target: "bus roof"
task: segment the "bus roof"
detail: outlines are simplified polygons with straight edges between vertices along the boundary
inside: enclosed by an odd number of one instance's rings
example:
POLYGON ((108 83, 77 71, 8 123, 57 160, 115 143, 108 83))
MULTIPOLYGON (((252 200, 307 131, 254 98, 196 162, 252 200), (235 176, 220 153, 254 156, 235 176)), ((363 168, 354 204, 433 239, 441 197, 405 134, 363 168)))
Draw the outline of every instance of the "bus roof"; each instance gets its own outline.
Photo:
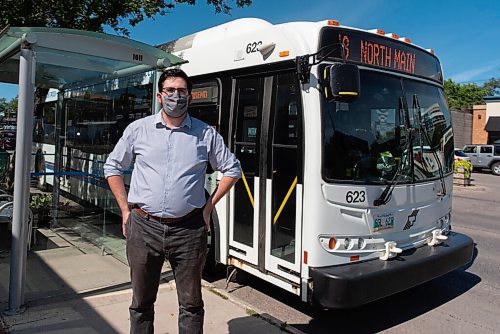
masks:
POLYGON ((241 18, 159 45, 161 49, 174 54, 189 61, 181 67, 190 75, 197 75, 265 64, 288 60, 293 60, 298 56, 314 53, 318 51, 320 32, 324 27, 333 26, 346 30, 357 31, 391 43, 419 49, 418 52, 424 52, 433 57, 430 52, 420 47, 408 42, 409 40, 393 34, 386 34, 379 29, 366 30, 338 25, 337 21, 299 22, 291 22, 274 25, 264 20, 256 18, 241 18))

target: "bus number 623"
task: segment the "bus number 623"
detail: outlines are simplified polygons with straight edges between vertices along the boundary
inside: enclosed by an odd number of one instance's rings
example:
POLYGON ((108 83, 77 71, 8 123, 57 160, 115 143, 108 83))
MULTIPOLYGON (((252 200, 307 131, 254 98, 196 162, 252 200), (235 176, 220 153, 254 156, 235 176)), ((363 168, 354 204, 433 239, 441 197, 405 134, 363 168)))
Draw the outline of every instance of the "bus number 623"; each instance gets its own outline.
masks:
POLYGON ((361 190, 363 191, 347 191, 346 196, 346 202, 349 203, 360 203, 365 202, 366 198, 365 193, 365 191, 361 190))
POLYGON ((246 53, 249 54, 254 52, 258 52, 259 50, 259 46, 262 45, 262 41, 257 41, 259 42, 252 42, 247 44, 246 49, 246 53))

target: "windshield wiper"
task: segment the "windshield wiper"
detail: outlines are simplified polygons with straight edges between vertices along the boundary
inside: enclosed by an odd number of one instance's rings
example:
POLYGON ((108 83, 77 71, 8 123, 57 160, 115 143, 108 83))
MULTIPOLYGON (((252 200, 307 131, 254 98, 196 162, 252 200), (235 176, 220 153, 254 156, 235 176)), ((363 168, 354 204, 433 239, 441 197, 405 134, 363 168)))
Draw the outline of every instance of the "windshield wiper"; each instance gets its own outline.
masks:
POLYGON ((404 129, 406 133, 406 137, 407 141, 403 151, 403 155, 401 159, 400 163, 393 177, 381 194, 374 202, 374 206, 379 206, 387 204, 391 198, 393 189, 397 185, 399 176, 400 176, 406 163, 408 159, 408 155, 412 154, 411 150, 412 146, 413 138, 413 133, 414 129, 411 128, 408 117, 409 117, 407 113, 405 113, 404 102, 404 97, 400 97, 399 100, 400 110, 403 110, 404 119, 404 129))
MULTIPOLYGON (((439 158, 436 151, 433 146, 425 127, 423 126, 422 121, 421 111, 419 103, 418 97, 415 93, 413 96, 413 106, 417 111, 419 126, 419 132, 420 136, 424 135, 425 138, 429 144, 429 147, 438 165, 439 173, 439 178, 441 186, 441 192, 437 193, 438 196, 445 196, 447 192, 446 193, 446 188, 441 160, 439 158)), ((422 148, 422 152, 423 154, 423 146, 422 148)), ((422 160, 424 160, 422 155, 422 160)), ((427 167, 426 170, 427 172, 427 167)))
MULTIPOLYGON (((419 128, 418 132, 419 134, 420 154, 420 158, 422 165, 424 168, 426 173, 430 173, 426 159, 424 157, 424 146, 425 142, 423 138, 424 133, 422 123, 422 119, 421 114, 419 108, 418 114, 418 118, 419 128)), ((416 108, 415 103, 415 96, 414 94, 413 102, 413 106, 414 110, 416 108)), ((430 147, 430 142, 429 145, 430 147)))

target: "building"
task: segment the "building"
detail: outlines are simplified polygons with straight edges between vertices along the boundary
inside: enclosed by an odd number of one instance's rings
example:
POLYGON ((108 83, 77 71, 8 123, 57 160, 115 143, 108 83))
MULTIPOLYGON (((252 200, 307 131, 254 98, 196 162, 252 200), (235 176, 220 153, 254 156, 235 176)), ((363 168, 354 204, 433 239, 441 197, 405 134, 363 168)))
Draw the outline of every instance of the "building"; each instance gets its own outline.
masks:
POLYGON ((473 128, 474 117, 472 112, 469 110, 450 110, 452 119, 454 139, 454 146, 461 149, 464 145, 469 144, 474 141, 474 135, 472 130, 473 128))
POLYGON ((486 105, 474 105, 473 108, 472 131, 472 139, 470 143, 475 144, 486 144, 488 140, 488 134, 485 130, 486 120, 486 105))
POLYGON ((488 135, 487 143, 489 144, 500 143, 500 96, 488 96, 484 98, 486 105, 486 123, 484 129, 488 135))

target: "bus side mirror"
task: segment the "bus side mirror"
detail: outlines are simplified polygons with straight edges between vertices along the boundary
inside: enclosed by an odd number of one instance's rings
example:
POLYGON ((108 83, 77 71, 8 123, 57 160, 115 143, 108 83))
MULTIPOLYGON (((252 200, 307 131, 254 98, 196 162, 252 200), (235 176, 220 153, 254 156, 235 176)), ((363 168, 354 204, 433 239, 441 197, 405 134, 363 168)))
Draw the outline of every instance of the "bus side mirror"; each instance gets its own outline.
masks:
POLYGON ((325 98, 329 101, 345 102, 347 103, 355 101, 359 97, 360 91, 360 75, 358 67, 354 64, 336 63, 325 67, 323 71, 323 81, 325 98))

